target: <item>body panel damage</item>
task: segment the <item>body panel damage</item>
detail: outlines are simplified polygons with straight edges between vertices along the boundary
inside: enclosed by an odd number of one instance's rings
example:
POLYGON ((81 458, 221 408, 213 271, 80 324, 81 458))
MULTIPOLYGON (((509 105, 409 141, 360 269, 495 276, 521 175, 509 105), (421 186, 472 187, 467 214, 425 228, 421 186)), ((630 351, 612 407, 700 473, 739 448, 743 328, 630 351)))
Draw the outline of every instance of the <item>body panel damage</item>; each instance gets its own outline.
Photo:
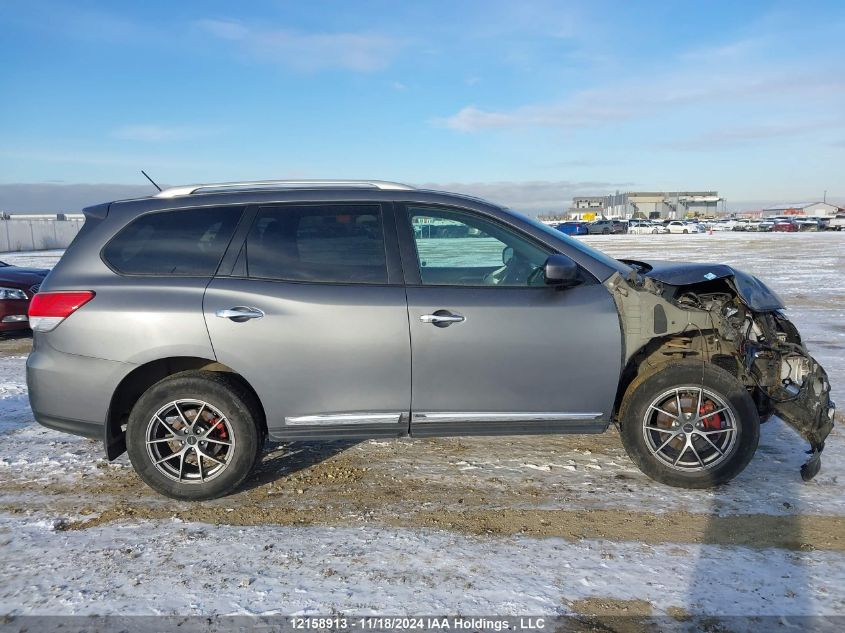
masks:
POLYGON ((638 268, 647 277, 668 285, 679 287, 718 280, 729 279, 733 285, 740 300, 753 310, 760 312, 785 309, 785 305, 779 296, 756 277, 727 265, 660 261, 641 262, 633 260, 622 260, 638 268))
POLYGON ((761 414, 774 411, 809 442, 811 458, 801 467, 802 477, 807 481, 817 474, 824 442, 833 427, 834 405, 830 398, 830 383, 824 370, 807 351, 796 328, 780 311, 784 306, 779 297, 756 278, 723 265, 671 264, 625 261, 636 269, 627 277, 618 272, 604 282, 618 306, 623 337, 623 362, 628 379, 655 371, 667 362, 681 358, 695 358, 713 363, 729 372, 746 387, 756 403, 761 414))

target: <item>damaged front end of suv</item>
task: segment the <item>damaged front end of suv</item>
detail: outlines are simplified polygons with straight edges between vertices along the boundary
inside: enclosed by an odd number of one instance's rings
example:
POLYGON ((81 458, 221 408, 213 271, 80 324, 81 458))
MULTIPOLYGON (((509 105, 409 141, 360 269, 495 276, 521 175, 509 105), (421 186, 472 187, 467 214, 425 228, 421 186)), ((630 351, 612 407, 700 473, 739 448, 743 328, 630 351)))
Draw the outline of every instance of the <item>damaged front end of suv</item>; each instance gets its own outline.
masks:
POLYGON ((833 425, 835 407, 830 398, 830 384, 824 369, 807 351, 796 328, 783 314, 784 305, 780 298, 757 278, 725 265, 716 265, 622 260, 633 269, 628 276, 616 273, 605 282, 618 307, 625 341, 625 381, 656 371, 671 361, 693 359, 709 362, 727 371, 745 386, 757 407, 761 422, 776 413, 810 443, 810 457, 800 469, 804 481, 812 479, 820 470, 820 455, 833 425))

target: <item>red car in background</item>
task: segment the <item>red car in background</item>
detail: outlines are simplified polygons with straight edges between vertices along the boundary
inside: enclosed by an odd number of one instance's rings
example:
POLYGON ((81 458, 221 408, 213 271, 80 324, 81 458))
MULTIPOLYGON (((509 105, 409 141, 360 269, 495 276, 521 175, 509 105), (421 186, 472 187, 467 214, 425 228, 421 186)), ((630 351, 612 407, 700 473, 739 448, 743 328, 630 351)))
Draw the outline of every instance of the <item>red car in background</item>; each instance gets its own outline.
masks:
POLYGON ((41 283, 48 273, 48 269, 17 267, 0 261, 0 333, 15 330, 24 330, 29 328, 28 315, 29 304, 33 295, 39 290, 41 283))
POLYGON ((797 232, 799 229, 798 224, 792 220, 786 219, 777 219, 774 223, 770 231, 777 232, 797 232))

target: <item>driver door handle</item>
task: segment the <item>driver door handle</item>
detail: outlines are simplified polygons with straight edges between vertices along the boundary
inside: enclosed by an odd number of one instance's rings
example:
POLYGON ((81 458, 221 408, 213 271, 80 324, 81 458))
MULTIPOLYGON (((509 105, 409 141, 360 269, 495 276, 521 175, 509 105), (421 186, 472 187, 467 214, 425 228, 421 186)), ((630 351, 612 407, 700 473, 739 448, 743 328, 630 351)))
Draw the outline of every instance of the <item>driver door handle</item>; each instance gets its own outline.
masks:
POLYGON ((439 310, 434 313, 421 315, 419 318, 421 322, 438 326, 443 327, 447 326, 453 323, 460 323, 466 320, 464 316, 452 313, 445 310, 439 310))
POLYGON ((252 319, 262 318, 265 314, 262 310, 253 307, 239 306, 229 308, 227 309, 220 309, 215 312, 215 315, 220 318, 226 318, 238 322, 240 322, 252 319))

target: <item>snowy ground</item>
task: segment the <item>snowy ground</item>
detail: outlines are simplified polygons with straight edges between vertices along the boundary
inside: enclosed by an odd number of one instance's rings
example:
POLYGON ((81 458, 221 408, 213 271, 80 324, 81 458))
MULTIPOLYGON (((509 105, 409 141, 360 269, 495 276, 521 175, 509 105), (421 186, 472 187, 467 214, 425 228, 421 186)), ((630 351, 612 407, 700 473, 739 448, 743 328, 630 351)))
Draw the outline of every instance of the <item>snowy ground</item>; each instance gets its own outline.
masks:
MULTIPOLYGON (((162 499, 143 487, 124 458, 107 465, 96 442, 46 430, 34 424, 27 404, 24 372, 27 338, 0 341, 0 563, 5 572, 0 583, 0 614, 159 614, 380 613, 548 614, 589 613, 596 604, 613 605, 622 613, 642 603, 653 614, 845 615, 845 442, 838 428, 829 439, 820 476, 805 485, 797 474, 805 444, 778 419, 764 425, 758 456, 738 479, 717 491, 680 491, 651 483, 630 464, 614 431, 603 436, 373 441, 319 446, 300 443, 274 447, 243 491, 224 500, 190 505, 162 499)), ((595 236, 584 240, 618 257, 728 262, 764 278, 782 295, 814 355, 829 371, 837 401, 845 403, 845 290, 839 275, 845 267, 845 237, 841 234, 726 234, 713 235, 595 236)), ((61 253, 0 254, 3 262, 50 267, 61 253)))

